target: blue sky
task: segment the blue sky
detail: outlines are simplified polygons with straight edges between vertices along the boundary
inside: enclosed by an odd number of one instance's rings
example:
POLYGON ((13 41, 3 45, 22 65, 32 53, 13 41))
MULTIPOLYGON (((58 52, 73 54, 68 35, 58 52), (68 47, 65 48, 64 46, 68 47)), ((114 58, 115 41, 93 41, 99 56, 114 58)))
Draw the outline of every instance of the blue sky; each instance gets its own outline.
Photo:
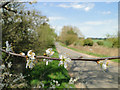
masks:
POLYGON ((55 32, 59 35, 63 26, 68 25, 74 26, 78 27, 85 37, 105 37, 106 33, 113 34, 117 33, 118 29, 118 3, 116 2, 88 2, 90 3, 84 2, 38 2, 31 5, 26 3, 26 7, 31 10, 32 9, 34 9, 41 12, 42 14, 48 17, 50 21, 49 22, 51 26, 51 27, 55 28, 55 32))

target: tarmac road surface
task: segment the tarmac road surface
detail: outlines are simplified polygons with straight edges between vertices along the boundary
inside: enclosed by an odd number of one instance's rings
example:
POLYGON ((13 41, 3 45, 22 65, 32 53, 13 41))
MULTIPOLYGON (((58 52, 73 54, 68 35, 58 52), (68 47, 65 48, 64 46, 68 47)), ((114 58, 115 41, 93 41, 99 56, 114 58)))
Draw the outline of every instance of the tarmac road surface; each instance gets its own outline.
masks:
MULTIPOLYGON (((75 84, 76 88, 118 88, 118 65, 117 63, 113 64, 115 63, 109 63, 109 71, 107 73, 103 71, 102 70, 99 65, 96 64, 96 62, 88 61, 71 61, 73 62, 69 63, 68 68, 69 73, 72 78, 76 78, 79 77, 78 81, 75 84)), ((62 46, 57 42, 55 44, 58 52, 60 53, 58 54, 62 54, 67 53, 67 56, 68 54, 70 58, 77 58, 81 56, 86 57, 84 58, 90 57, 88 58, 92 57, 92 56, 80 53, 67 48, 62 46)))

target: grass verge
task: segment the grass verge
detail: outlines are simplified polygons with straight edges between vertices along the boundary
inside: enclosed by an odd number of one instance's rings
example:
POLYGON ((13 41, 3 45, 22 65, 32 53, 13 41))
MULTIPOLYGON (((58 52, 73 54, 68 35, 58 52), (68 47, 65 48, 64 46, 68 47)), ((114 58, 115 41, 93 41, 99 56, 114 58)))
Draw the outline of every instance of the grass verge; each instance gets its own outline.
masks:
MULTIPOLYGON (((48 88, 52 86, 51 85, 50 83, 54 80, 59 82, 58 83, 60 84, 60 86, 56 86, 56 88, 71 88, 69 87, 74 88, 76 87, 72 84, 68 84, 68 83, 70 79, 70 77, 67 70, 62 66, 58 66, 59 62, 60 61, 53 60, 53 61, 48 63, 48 65, 45 65, 45 62, 41 61, 40 61, 36 64, 32 70, 29 70, 25 73, 30 76, 25 79, 29 82, 29 85, 33 87, 38 85, 42 82, 44 84, 44 88, 48 88)), ((54 52, 55 52, 53 56, 51 57, 55 57, 58 58, 59 56, 58 52, 57 52, 56 48, 53 48, 54 52)))
MULTIPOLYGON (((99 54, 94 53, 85 51, 81 51, 81 50, 75 48, 69 47, 62 43, 60 43, 61 46, 66 47, 69 49, 82 53, 83 53, 94 56, 101 57, 110 57, 110 56, 99 54)), ((120 63, 120 60, 118 59, 113 59, 115 60, 110 60, 114 62, 120 63)))

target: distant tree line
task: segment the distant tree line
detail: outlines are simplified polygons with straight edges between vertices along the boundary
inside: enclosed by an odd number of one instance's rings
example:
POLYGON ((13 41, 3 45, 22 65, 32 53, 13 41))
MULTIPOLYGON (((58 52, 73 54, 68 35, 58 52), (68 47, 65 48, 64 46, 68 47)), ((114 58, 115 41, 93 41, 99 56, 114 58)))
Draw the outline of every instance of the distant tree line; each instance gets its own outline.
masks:
POLYGON ((67 45, 71 45, 72 44, 76 46, 76 45, 85 46, 93 46, 94 43, 96 43, 92 40, 101 40, 96 42, 98 45, 104 45, 104 41, 107 41, 111 43, 113 45, 110 47, 115 47, 119 48, 120 47, 119 40, 117 39, 119 39, 118 35, 113 35, 107 34, 105 38, 97 38, 89 37, 85 39, 84 35, 83 35, 77 27, 69 26, 63 26, 62 30, 59 37, 57 37, 57 41, 58 40, 63 43, 67 45))
POLYGON ((85 37, 83 35, 77 27, 69 26, 64 26, 62 29, 61 34, 60 32, 59 40, 63 43, 67 45, 69 45, 73 43, 78 40, 79 40, 80 37, 85 37))
POLYGON ((98 40, 106 40, 108 38, 91 38, 93 37, 87 39, 98 40))

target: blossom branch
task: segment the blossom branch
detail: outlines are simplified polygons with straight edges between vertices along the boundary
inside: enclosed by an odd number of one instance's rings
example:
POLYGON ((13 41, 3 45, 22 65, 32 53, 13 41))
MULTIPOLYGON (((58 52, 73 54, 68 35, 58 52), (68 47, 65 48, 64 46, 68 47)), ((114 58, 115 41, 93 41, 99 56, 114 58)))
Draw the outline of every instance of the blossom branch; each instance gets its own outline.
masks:
MULTIPOLYGON (((102 60, 108 59, 109 60, 116 59, 120 59, 120 56, 112 56, 114 57, 110 57, 96 58, 74 58, 70 59, 73 60, 76 61, 74 60, 81 61, 95 61, 96 62, 102 60)), ((56 60, 60 61, 62 59, 49 57, 43 56, 36 56, 37 59, 43 59, 56 60)), ((6 52, 5 50, 0 48, 0 52, 1 51, 8 54, 20 57, 26 58, 27 57, 19 54, 18 54, 10 52, 6 52)))

